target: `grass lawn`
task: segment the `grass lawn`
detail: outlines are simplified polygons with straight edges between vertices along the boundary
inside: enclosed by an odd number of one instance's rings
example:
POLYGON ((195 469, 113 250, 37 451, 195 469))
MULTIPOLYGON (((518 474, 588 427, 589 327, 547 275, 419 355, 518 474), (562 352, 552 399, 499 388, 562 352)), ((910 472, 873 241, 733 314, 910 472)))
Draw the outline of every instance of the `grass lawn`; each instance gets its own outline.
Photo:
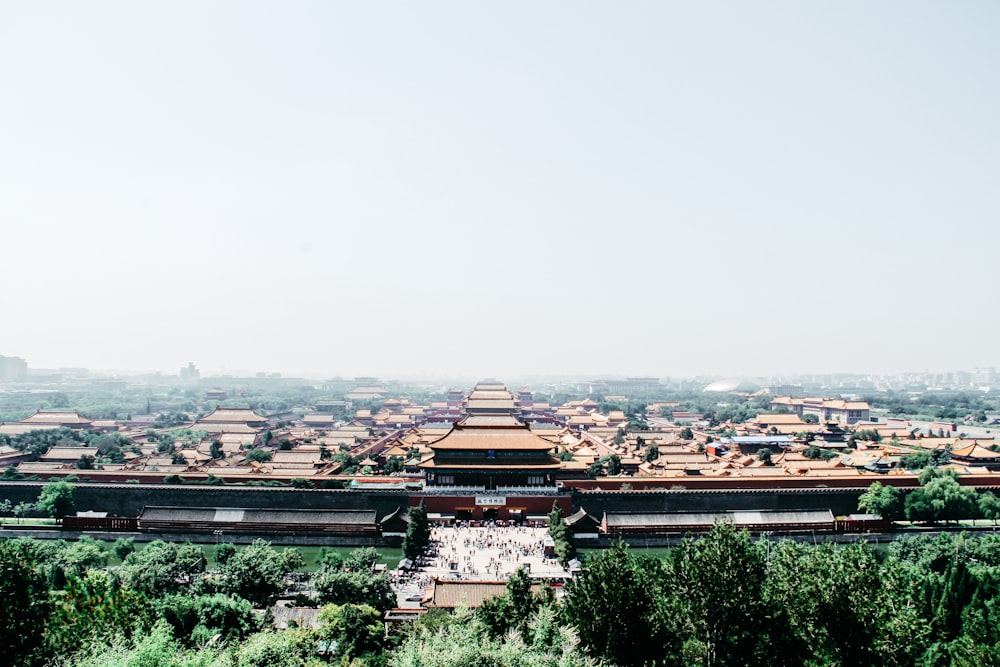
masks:
POLYGON ((52 526, 56 525, 56 520, 53 518, 25 518, 21 519, 10 517, 0 518, 0 525, 8 525, 13 527, 20 526, 36 526, 41 525, 52 526))

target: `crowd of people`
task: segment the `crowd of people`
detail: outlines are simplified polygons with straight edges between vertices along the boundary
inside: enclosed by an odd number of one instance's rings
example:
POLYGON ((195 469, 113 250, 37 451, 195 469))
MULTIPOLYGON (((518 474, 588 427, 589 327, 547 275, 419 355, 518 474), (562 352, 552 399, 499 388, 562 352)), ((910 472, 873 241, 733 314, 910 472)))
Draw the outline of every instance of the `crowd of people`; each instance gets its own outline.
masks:
POLYGON ((531 574, 561 574, 563 570, 551 550, 551 545, 546 551, 546 540, 547 532, 545 528, 491 523, 479 526, 461 523, 432 527, 428 552, 428 564, 421 570, 441 578, 466 579, 505 579, 519 567, 524 567, 531 574))

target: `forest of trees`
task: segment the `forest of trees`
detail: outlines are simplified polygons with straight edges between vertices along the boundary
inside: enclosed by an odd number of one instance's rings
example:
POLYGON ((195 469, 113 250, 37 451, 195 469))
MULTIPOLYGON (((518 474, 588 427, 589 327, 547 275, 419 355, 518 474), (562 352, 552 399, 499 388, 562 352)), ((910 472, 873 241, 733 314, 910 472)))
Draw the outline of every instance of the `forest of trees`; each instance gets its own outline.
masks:
POLYGON ((0 541, 0 635, 8 665, 117 666, 297 667, 327 664, 394 667, 492 665, 523 667, 722 665, 996 665, 1000 659, 1000 535, 972 537, 960 532, 906 538, 877 548, 864 543, 841 545, 758 541, 729 524, 719 524, 707 535, 686 540, 659 559, 619 544, 592 557, 561 597, 546 586, 536 593, 523 569, 510 578, 505 594, 472 611, 459 609, 454 615, 434 609, 417 622, 385 636, 381 615, 394 604, 386 577, 370 572, 377 555, 373 549, 360 549, 347 556, 331 551, 320 555, 320 569, 312 576, 291 574, 303 566, 296 550, 276 550, 262 540, 242 549, 220 544, 216 567, 210 569, 200 546, 154 542, 139 551, 126 539, 108 547, 87 538, 74 543, 21 539, 0 541), (266 607, 302 576, 309 578, 295 602, 322 607, 318 629, 273 630, 255 608, 266 607), (108 569, 111 554, 123 563, 108 569))

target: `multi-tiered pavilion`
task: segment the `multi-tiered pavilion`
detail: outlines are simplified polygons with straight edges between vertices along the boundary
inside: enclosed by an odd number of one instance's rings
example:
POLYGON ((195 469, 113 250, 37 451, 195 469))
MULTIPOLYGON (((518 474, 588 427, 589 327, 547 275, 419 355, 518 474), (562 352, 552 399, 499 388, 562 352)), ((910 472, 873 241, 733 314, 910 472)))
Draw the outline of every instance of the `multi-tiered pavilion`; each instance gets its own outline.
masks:
POLYGON ((502 416, 469 416, 456 423, 451 431, 441 439, 428 445, 433 454, 421 462, 420 466, 426 473, 428 486, 475 486, 491 491, 507 487, 536 487, 555 486, 555 473, 562 463, 553 455, 554 443, 533 433, 527 424, 521 423, 514 415, 502 416))
POLYGON ((419 463, 426 476, 426 491, 423 498, 429 512, 441 514, 443 518, 519 520, 546 514, 557 499, 568 514, 571 499, 560 492, 554 480, 562 462, 553 454, 557 444, 540 436, 518 418, 518 407, 512 395, 502 384, 490 381, 478 384, 463 402, 465 414, 446 435, 428 445, 432 452, 419 463))

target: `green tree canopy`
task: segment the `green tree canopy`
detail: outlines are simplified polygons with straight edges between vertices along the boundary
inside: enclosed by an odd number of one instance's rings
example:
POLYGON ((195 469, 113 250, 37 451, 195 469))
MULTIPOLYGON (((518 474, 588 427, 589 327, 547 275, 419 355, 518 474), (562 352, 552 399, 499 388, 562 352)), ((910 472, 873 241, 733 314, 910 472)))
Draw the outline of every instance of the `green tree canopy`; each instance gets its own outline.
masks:
POLYGON ((43 572, 44 564, 40 559, 33 543, 25 540, 0 540, 0 644, 3 648, 4 660, 13 665, 39 665, 44 658, 43 639, 50 608, 48 589, 43 572))
POLYGON ((562 510, 555 501, 551 510, 548 516, 548 534, 552 537, 555 544, 556 555, 559 561, 564 565, 576 557, 576 549, 572 532, 567 527, 562 510))
POLYGON ((36 504, 38 510, 58 520, 75 511, 74 494, 74 486, 67 481, 54 481, 46 484, 42 489, 36 504))
POLYGON ((423 551, 429 542, 430 536, 430 527, 424 503, 422 499, 418 506, 410 507, 408 514, 408 524, 403 546, 405 557, 414 561, 423 551))
POLYGON ((285 590, 285 576, 304 565, 300 551, 296 549, 276 550, 266 540, 258 539, 251 544, 237 551, 219 565, 219 576, 217 587, 222 592, 244 598, 258 607, 268 607, 280 593, 285 590))
POLYGON ((218 594, 197 596, 183 595, 166 595, 155 601, 155 608, 159 616, 168 621, 173 629, 174 636, 187 645, 199 645, 219 634, 224 641, 238 641, 259 629, 260 624, 250 602, 242 598, 218 594))
POLYGON ((365 605, 343 604, 345 605, 327 605, 323 607, 318 618, 320 625, 318 634, 326 640, 334 643, 336 647, 335 655, 347 659, 357 658, 368 654, 377 655, 383 647, 383 612, 375 608, 365 605))
POLYGON ((46 644, 50 655, 62 657, 70 655, 88 644, 104 642, 118 636, 131 637, 135 632, 144 633, 152 621, 149 604, 143 596, 130 589, 118 586, 115 580, 105 572, 91 569, 82 576, 71 576, 61 594, 54 598, 54 608, 46 630, 46 644))
POLYGON ((892 486, 884 486, 878 482, 873 482, 865 493, 860 496, 858 504, 858 509, 865 512, 878 515, 885 519, 892 521, 903 517, 903 500, 899 490, 892 486))
POLYGON ((318 596, 318 601, 322 604, 338 604, 366 605, 385 612, 396 604, 387 575, 383 573, 375 574, 369 571, 357 571, 347 572, 324 565, 315 573, 312 580, 312 585, 318 596))
POLYGON ((677 590, 675 599, 680 600, 680 612, 673 612, 673 618, 684 618, 683 627, 691 628, 684 651, 700 656, 705 665, 765 664, 769 649, 764 631, 767 610, 763 601, 763 588, 766 575, 765 545, 752 543, 746 530, 739 530, 730 522, 719 522, 701 539, 685 539, 677 549, 671 552, 670 565, 673 585, 677 590))
POLYGON ((253 448, 246 455, 246 460, 261 463, 266 462, 271 460, 272 456, 271 452, 260 448, 253 448))
POLYGON ((654 664, 661 664, 669 647, 675 647, 680 640, 669 633, 660 618, 661 605, 666 596, 662 588, 667 579, 663 570, 664 564, 655 558, 633 555, 623 543, 618 543, 591 560, 581 574, 569 583, 563 605, 563 617, 578 633, 583 648, 592 656, 624 667, 654 664))
POLYGON ((189 589, 195 579, 204 573, 206 568, 206 559, 201 548, 192 544, 176 544, 158 540, 148 544, 143 550, 130 553, 115 572, 124 585, 152 598, 168 593, 175 593, 189 589))

